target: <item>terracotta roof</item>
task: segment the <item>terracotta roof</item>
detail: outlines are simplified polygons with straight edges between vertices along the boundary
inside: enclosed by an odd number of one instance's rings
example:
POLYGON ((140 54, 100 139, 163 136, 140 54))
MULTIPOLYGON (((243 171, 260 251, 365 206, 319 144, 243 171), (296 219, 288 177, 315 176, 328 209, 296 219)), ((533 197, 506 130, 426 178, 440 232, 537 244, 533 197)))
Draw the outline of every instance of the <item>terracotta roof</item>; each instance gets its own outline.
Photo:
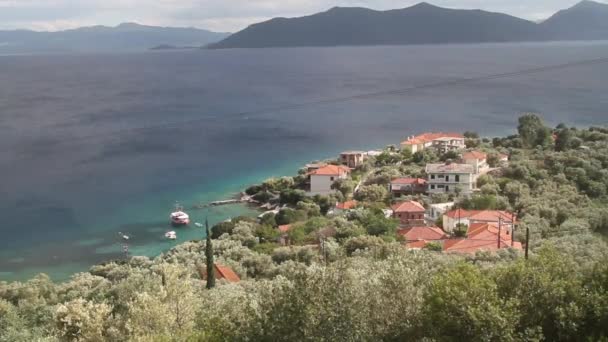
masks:
POLYGON ((468 164, 450 163, 446 163, 442 164, 426 164, 426 172, 429 173, 474 173, 474 167, 468 164))
POLYGON ((423 240, 418 240, 420 241, 415 241, 406 243, 406 247, 412 249, 420 249, 425 248, 428 242, 423 240))
POLYGON ((400 229, 397 233, 400 235, 405 237, 406 241, 410 241, 427 240, 425 241, 434 240, 441 240, 446 238, 445 233, 440 228, 436 227, 410 227, 412 228, 400 229))
POLYGON ((402 144, 410 145, 426 143, 435 140, 443 138, 447 138, 464 139, 464 135, 457 133, 446 133, 442 132, 434 133, 429 133, 427 132, 414 137, 402 142, 402 144))
POLYGON ((396 184, 415 185, 426 185, 427 181, 425 179, 417 178, 396 178, 391 181, 392 184, 396 184))
POLYGON ((356 200, 350 200, 352 201, 348 201, 336 204, 336 209, 345 210, 347 210, 352 209, 356 207, 358 203, 356 200))
POLYGON ((328 165, 321 167, 309 173, 312 175, 321 175, 334 176, 338 176, 344 173, 348 173, 350 172, 350 168, 340 165, 328 165))
POLYGON ((423 205, 418 202, 414 201, 407 201, 403 202, 397 203, 392 206, 392 210, 395 212, 425 212, 426 210, 423 205))
POLYGON ((483 152, 477 151, 470 151, 472 152, 467 152, 463 154, 463 159, 466 160, 474 160, 472 159, 478 160, 482 160, 487 159, 487 154, 483 152))
POLYGON ((238 282, 240 281, 240 277, 230 268, 222 265, 214 264, 215 271, 216 273, 216 277, 219 279, 225 279, 229 281, 230 282, 238 282))
POLYGON ((283 233, 287 233, 291 228, 291 225, 289 224, 287 225, 282 225, 278 226, 279 231, 283 233))
MULTIPOLYGON (((495 224, 472 224, 468 230, 466 239, 453 239, 447 240, 444 244, 444 251, 457 253, 474 254, 478 251, 483 250, 490 251, 494 251, 498 250, 499 229, 495 224)), ((517 242, 512 242, 512 237, 506 229, 500 232, 500 248, 509 248, 522 249, 521 243, 517 242)))

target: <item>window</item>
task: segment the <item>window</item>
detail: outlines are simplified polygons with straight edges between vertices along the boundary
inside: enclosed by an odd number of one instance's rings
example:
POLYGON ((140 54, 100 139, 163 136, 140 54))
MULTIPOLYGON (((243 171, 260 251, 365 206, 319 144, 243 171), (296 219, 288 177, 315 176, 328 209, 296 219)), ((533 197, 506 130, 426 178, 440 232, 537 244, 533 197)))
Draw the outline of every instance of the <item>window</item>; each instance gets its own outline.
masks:
POLYGON ((433 180, 437 177, 434 175, 435 174, 431 175, 431 179, 433 180))
POLYGON ((446 187, 443 185, 438 185, 439 190, 440 189, 444 189, 446 187))
POLYGON ((330 177, 330 181, 334 181, 335 179, 335 177, 330 177))
POLYGON ((460 182, 460 175, 456 175, 455 177, 455 181, 458 182, 460 182))
POLYGON ((445 181, 448 182, 449 182, 449 175, 446 175, 445 177, 445 181))
POLYGON ((431 185, 430 187, 432 191, 433 190, 435 189, 435 185, 431 185))

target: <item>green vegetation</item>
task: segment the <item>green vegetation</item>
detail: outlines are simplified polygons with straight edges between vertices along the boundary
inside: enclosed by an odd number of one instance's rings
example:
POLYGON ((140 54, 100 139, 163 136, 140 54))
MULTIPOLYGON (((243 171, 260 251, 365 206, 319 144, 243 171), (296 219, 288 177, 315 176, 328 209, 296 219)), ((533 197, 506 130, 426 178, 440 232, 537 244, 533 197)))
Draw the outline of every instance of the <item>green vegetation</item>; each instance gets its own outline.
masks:
MULTIPOLYGON (((301 177, 274 179, 246 190, 250 194, 266 193, 288 207, 258 220, 242 217, 214 225, 206 240, 185 243, 156 258, 139 257, 98 265, 64 283, 55 283, 42 274, 26 282, 0 283, 0 341, 273 341, 277 340, 352 341, 592 341, 608 339, 608 248, 604 236, 608 231, 608 128, 575 129, 561 125, 555 129, 547 128, 539 117, 527 114, 520 121, 518 136, 485 140, 472 133, 467 135, 479 149, 492 155, 509 154, 510 164, 479 178, 480 191, 471 197, 448 195, 415 198, 427 204, 455 200, 458 207, 469 209, 492 208, 515 210, 520 221, 515 238, 524 243, 525 229, 530 231, 530 257, 527 261, 519 251, 507 249, 464 256, 443 254, 440 243, 430 243, 421 251, 406 250, 396 236, 397 223, 382 212, 392 201, 385 187, 387 177, 399 176, 420 177, 424 163, 447 158, 430 151, 413 155, 388 150, 377 159, 372 158, 354 172, 364 184, 355 196, 361 202, 355 210, 327 215, 337 202, 352 194, 353 183, 340 182, 337 195, 308 197, 301 193, 301 177), (214 261, 231 268, 242 278, 240 283, 228 283, 225 279, 201 280, 214 261), (291 224, 287 234, 276 229, 278 225, 291 224)), ((458 227, 456 234, 466 234, 466 227, 458 227)))

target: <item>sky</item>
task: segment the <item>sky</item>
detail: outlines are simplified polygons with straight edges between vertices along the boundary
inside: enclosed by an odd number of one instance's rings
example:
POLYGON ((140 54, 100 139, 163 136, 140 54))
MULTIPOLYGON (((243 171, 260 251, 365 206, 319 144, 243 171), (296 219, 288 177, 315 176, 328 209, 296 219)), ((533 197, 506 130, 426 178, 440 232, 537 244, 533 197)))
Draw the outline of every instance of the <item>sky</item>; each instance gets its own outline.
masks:
MULTIPOLYGON (((30 29, 44 31, 55 31, 85 26, 100 25, 114 26, 124 22, 136 22, 142 24, 159 26, 195 27, 224 32, 235 32, 251 24, 275 17, 293 17, 307 15, 326 10, 335 6, 356 6, 382 10, 409 7, 422 0, 0 0, 0 29, 30 29)), ((481 9, 509 14, 536 21, 545 19, 557 11, 574 5, 580 0, 429 0, 435 5, 452 8, 481 9)))

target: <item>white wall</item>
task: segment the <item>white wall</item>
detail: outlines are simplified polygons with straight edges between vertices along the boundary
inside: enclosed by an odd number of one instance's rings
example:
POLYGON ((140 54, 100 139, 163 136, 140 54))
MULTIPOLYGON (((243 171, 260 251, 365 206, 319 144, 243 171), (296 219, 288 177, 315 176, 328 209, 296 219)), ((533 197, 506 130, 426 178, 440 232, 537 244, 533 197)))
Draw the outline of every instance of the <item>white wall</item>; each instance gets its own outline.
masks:
POLYGON ((318 175, 311 175, 311 180, 310 185, 311 183, 310 192, 312 194, 319 194, 323 195, 332 193, 335 191, 331 189, 331 185, 341 177, 336 176, 318 175))

